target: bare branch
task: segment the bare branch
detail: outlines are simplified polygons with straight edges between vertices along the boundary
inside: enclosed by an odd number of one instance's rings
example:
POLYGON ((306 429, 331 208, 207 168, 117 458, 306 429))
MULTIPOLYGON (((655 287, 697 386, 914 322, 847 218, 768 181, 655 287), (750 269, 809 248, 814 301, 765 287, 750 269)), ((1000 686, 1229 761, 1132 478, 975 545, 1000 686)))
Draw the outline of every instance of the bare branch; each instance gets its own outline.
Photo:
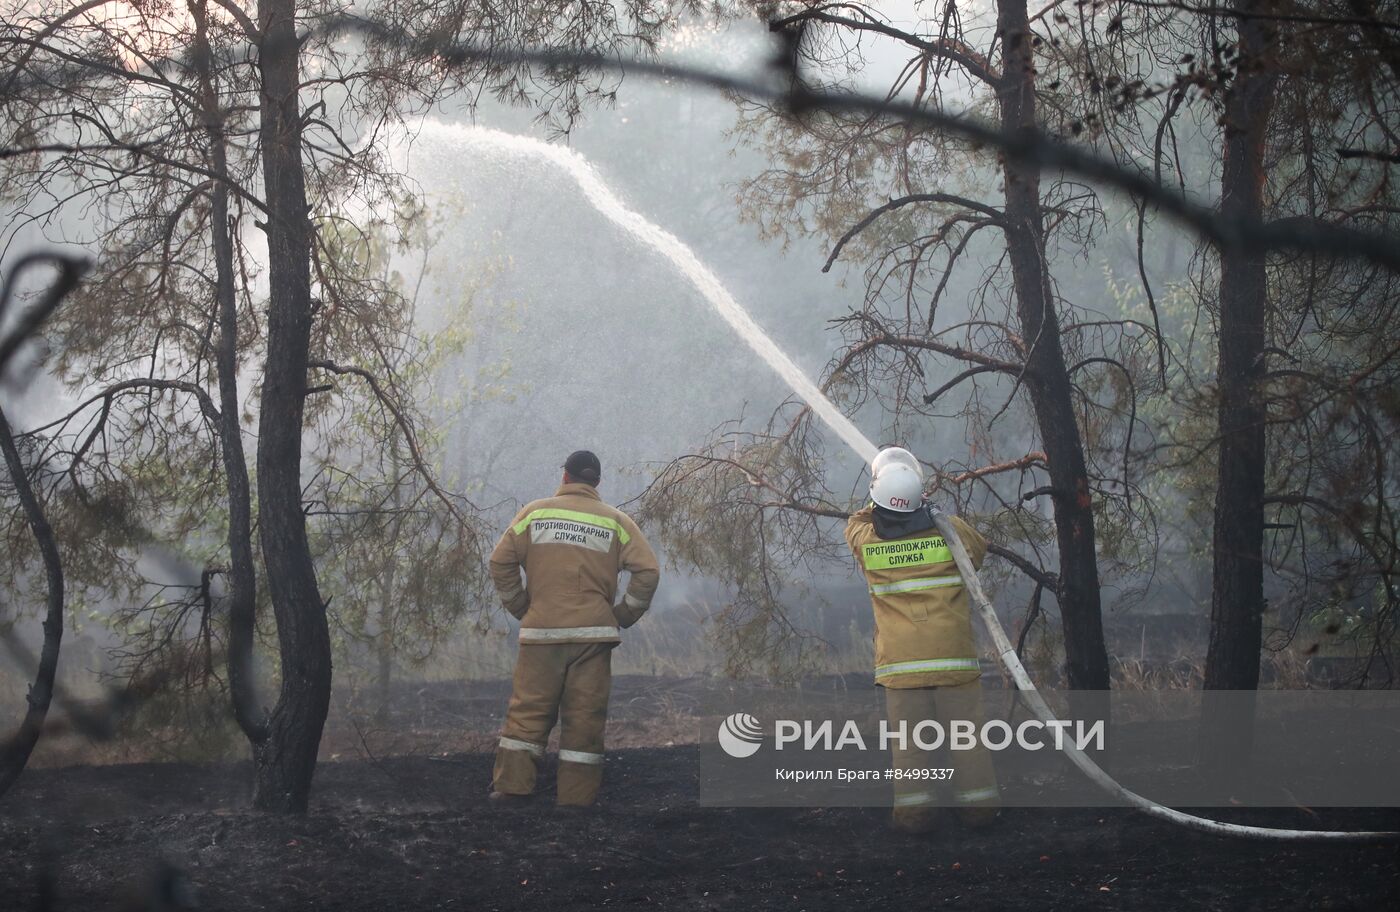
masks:
POLYGON ((1001 224, 1002 213, 995 208, 961 196, 942 193, 919 193, 893 199, 872 211, 842 236, 835 245, 822 269, 824 273, 829 271, 847 243, 884 214, 914 203, 927 202, 953 204, 982 214, 995 224, 1001 224))

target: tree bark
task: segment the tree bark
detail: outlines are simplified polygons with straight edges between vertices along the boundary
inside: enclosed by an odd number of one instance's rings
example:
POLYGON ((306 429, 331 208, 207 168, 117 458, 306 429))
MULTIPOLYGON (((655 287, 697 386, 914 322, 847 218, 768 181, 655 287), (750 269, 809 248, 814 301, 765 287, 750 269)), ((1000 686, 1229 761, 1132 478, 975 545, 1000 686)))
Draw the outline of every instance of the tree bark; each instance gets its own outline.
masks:
MULTIPOLYGON (((256 595, 256 574, 252 542, 250 484, 241 435, 241 407, 237 379, 238 328, 236 291, 228 201, 228 183, 215 182, 211 191, 211 238, 216 270, 216 300, 219 334, 216 352, 216 372, 219 385, 221 452, 225 472, 229 518, 227 545, 229 554, 228 591, 228 616, 229 632, 227 665, 234 716, 244 734, 255 745, 267 738, 266 712, 258 698, 253 668, 256 595)), ((205 132, 210 144, 210 170, 219 177, 228 180, 225 131, 212 71, 211 54, 207 36, 207 0, 190 0, 189 6, 195 23, 194 63, 199 76, 200 96, 205 132)))
MULTIPOLYGON (((1029 392, 1044 447, 1053 491, 1059 558, 1058 593, 1064 631, 1068 685, 1075 690, 1108 690, 1109 672, 1102 625, 1095 528, 1087 469, 1046 261, 1043 211, 1040 196, 1040 170, 1036 164, 1003 159, 1006 235, 1021 334, 1030 346, 1023 382, 1029 392)), ((997 87, 1002 128, 1010 133, 1036 128, 1035 74, 1032 41, 1025 0, 998 0, 998 30, 1003 47, 1002 69, 997 87)))
MULTIPOLYGON (((1266 372, 1265 348, 1268 295, 1264 255, 1226 247, 1220 253, 1218 363, 1217 373, 1219 458, 1214 516, 1211 626, 1204 682, 1206 690, 1254 690, 1258 685, 1262 639, 1264 504, 1266 460, 1265 410, 1257 389, 1266 372)), ((1269 39, 1264 20, 1243 15, 1235 19, 1240 49, 1240 67, 1225 103, 1221 213, 1223 218, 1263 225, 1264 151, 1277 79, 1264 60, 1269 39)), ((1233 702, 1207 700, 1204 704, 1202 759, 1208 762, 1230 752, 1218 750, 1220 737, 1247 753, 1253 727, 1237 717, 1233 702)), ((1245 14, 1261 6, 1256 0, 1243 0, 1234 7, 1245 14)))
POLYGON ((43 643, 35 678, 27 696, 27 709, 17 733, 0 750, 0 796, 4 795, 22 772, 38 741, 52 699, 63 630, 64 580, 61 561, 53 531, 30 483, 6 417, 0 409, 0 449, 30 528, 35 538, 45 567, 47 587, 47 610, 43 626, 43 643))
POLYGON ((254 806, 267 811, 305 813, 331 691, 332 661, 325 606, 319 593, 301 501, 301 468, 304 402, 312 315, 310 276, 311 229, 302 167, 299 101, 299 42, 295 32, 295 0, 259 0, 260 134, 267 221, 269 288, 266 361, 261 395, 257 460, 260 543, 278 630, 282 678, 279 699, 268 721, 268 739, 255 748, 254 806))

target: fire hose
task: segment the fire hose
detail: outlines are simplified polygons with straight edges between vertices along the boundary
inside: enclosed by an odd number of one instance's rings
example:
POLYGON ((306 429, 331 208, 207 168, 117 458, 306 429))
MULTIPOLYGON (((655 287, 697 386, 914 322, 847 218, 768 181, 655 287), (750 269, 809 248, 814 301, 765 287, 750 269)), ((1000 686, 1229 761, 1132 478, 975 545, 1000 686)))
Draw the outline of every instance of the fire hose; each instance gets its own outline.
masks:
MULTIPOLYGON (((1355 842, 1396 839, 1400 833, 1387 831, 1338 831, 1283 829, 1234 824, 1197 816, 1166 807, 1127 789, 1111 777, 1090 757, 1070 740, 1062 745, 1070 761, 1103 791, 1149 815, 1175 824, 1211 834, 1271 840, 1303 841, 1355 842)), ((1000 662, 1015 684, 1032 713, 1043 723, 1050 724, 1056 721, 1056 716, 1039 692, 1025 669, 980 584, 976 570, 954 526, 943 512, 933 510, 934 521, 946 542, 974 604, 992 640, 1000 662)))

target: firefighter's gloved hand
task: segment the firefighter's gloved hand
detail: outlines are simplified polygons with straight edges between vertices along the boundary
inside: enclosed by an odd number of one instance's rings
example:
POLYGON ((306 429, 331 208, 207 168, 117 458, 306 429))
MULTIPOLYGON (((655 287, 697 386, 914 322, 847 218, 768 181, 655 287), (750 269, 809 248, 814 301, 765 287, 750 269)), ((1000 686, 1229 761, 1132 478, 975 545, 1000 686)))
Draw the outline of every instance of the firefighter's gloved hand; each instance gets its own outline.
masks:
POLYGON ((522 620, 528 611, 530 599, 527 592, 522 591, 519 595, 512 599, 502 601, 503 606, 512 616, 518 620, 522 620))
POLYGON ((613 606, 612 612, 620 627, 625 629, 634 625, 646 611, 646 605, 639 608, 631 606, 625 597, 624 600, 613 606))

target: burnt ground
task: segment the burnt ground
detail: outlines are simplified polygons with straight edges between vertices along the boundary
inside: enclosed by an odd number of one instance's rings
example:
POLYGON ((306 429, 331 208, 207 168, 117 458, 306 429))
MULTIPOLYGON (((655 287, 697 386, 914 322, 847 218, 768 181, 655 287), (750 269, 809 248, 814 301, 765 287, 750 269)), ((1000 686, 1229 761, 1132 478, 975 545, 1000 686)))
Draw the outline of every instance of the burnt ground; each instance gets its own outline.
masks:
MULTIPOLYGON (((492 756, 479 748, 386 757, 367 750, 321 764, 310 815, 292 818, 263 815, 248 810, 248 764, 145 763, 30 769, 0 804, 0 910, 43 908, 59 910, 179 907, 141 904, 157 883, 175 891, 208 910, 337 909, 545 909, 550 912, 607 907, 818 910, 999 909, 1400 909, 1400 858, 1394 845, 1332 846, 1250 842, 1198 835, 1122 809, 1007 809, 994 829, 969 832, 952 820, 930 838, 890 832, 879 809, 718 809, 697 805, 698 748, 683 744, 667 747, 626 747, 610 752, 602 805, 591 812, 557 811, 549 798, 551 772, 542 779, 543 794, 521 805, 501 807, 486 799, 492 756)), ((1313 828, 1397 828, 1400 813, 1388 810, 1226 811, 1236 821, 1313 828)), ((615 703, 623 716, 646 700, 637 696, 615 703)))

